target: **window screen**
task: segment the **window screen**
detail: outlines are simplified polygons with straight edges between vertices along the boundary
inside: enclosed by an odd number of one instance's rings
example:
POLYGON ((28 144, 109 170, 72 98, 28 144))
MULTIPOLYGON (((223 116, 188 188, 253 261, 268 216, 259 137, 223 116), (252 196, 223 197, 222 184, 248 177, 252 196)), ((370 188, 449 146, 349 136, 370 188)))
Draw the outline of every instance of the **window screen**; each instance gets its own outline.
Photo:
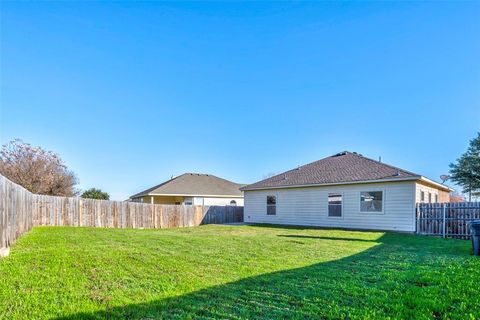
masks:
POLYGON ((342 215, 342 194, 336 193, 330 193, 328 196, 328 216, 333 217, 341 217, 342 215))
POLYGON ((276 196, 267 196, 267 215, 276 215, 276 196))
POLYGON ((360 203, 361 201, 361 212, 382 212, 383 210, 383 192, 381 191, 369 191, 367 192, 361 192, 360 203))

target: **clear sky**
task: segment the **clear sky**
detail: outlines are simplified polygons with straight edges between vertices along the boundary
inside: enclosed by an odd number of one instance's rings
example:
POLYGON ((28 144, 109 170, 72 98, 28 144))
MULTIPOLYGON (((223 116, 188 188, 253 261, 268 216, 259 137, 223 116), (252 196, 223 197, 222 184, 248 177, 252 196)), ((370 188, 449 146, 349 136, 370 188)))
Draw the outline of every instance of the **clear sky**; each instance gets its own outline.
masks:
POLYGON ((278 173, 344 150, 356 151, 365 155, 435 179, 448 171, 448 165, 462 153, 480 128, 480 2, 272 3, 66 3, 23 3, 1 2, 1 53, 0 140, 2 144, 15 138, 58 152, 79 178, 81 188, 100 187, 119 200, 183 172, 211 173, 240 183, 253 183, 272 172, 278 173))

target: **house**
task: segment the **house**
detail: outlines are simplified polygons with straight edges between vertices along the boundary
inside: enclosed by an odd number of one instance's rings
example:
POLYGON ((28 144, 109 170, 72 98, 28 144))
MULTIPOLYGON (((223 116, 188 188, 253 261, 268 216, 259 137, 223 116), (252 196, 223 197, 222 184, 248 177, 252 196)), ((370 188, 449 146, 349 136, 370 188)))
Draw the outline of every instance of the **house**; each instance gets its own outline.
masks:
POLYGON ((354 152, 342 152, 334 155, 243 187, 245 203, 244 214, 246 223, 259 223, 316 226, 342 228, 408 231, 415 231, 415 208, 417 202, 448 202, 451 188, 422 176, 363 156, 354 152))
POLYGON ((234 205, 243 206, 243 192, 238 189, 245 185, 235 183, 209 174, 185 173, 153 187, 131 196, 129 201, 157 204, 173 204, 196 205, 204 205, 208 206, 213 205, 234 205))

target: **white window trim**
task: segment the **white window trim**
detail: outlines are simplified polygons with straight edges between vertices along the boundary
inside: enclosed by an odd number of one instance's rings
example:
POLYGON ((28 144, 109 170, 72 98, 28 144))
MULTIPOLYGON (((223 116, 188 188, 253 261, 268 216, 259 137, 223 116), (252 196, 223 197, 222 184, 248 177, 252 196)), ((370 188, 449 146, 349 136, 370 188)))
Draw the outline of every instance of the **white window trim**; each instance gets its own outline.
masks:
POLYGON ((326 208, 327 218, 332 219, 344 219, 344 192, 328 192, 327 195, 327 204, 326 208), (329 213, 329 205, 328 198, 330 194, 340 194, 342 198, 341 209, 341 215, 340 217, 334 216, 330 216, 329 213))
POLYGON ((386 197, 386 193, 385 189, 377 189, 373 188, 371 189, 364 189, 359 191, 358 196, 358 209, 360 214, 363 215, 381 215, 385 214, 386 197), (362 211, 361 208, 361 193, 363 192, 382 192, 382 211, 362 211))
POLYGON ((265 198, 265 215, 268 217, 274 217, 278 216, 278 199, 278 194, 274 193, 268 193, 265 198), (275 198, 275 214, 268 214, 268 207, 267 198, 270 196, 274 196, 275 198))

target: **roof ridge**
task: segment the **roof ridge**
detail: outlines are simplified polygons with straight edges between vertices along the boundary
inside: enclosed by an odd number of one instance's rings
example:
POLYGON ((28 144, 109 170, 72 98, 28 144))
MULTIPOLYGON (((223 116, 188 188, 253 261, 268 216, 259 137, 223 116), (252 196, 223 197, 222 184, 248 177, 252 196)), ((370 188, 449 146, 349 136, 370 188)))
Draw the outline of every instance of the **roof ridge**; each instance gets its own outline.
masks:
POLYGON ((232 184, 241 185, 245 185, 245 183, 238 183, 231 180, 226 179, 212 174, 206 174, 210 177, 213 177, 219 180, 221 180, 232 184))
POLYGON ((349 153, 350 154, 354 154, 354 153, 347 150, 340 152, 334 154, 330 156, 327 156, 317 160, 301 165, 300 165, 297 167, 280 173, 266 178, 261 180, 251 184, 254 184, 267 180, 273 179, 277 177, 283 176, 288 173, 291 172, 298 170, 307 166, 312 165, 316 163, 332 157, 339 156, 343 154, 349 153))
POLYGON ((241 184, 210 174, 194 173, 192 172, 186 172, 170 179, 152 187, 135 194, 129 198, 135 198, 151 194, 155 194, 159 189, 166 190, 180 188, 183 190, 190 190, 189 193, 200 185, 202 190, 213 190, 212 187, 217 188, 214 192, 220 192, 218 193, 211 193, 217 195, 236 195, 237 189, 246 185, 247 184, 241 184))
POLYGON ((174 180, 180 177, 181 176, 186 175, 184 174, 177 176, 163 182, 150 188, 146 189, 131 196, 130 197, 130 198, 134 198, 135 197, 140 196, 146 193, 147 194, 151 191, 152 191, 174 180))
POLYGON ((343 151, 306 164, 280 173, 271 177, 266 178, 242 188, 242 190, 246 190, 257 187, 272 187, 302 185, 325 184, 353 182, 357 183, 359 182, 378 181, 392 179, 396 180, 403 179, 418 179, 423 176, 404 169, 366 157, 356 152, 347 151, 343 151))
POLYGON ((422 176, 418 174, 395 166, 384 163, 380 161, 375 160, 368 157, 366 157, 357 153, 350 153, 353 155, 358 157, 363 158, 374 163, 383 165, 387 167, 405 172, 412 175, 420 176, 422 176))
POLYGON ((233 181, 217 176, 213 174, 205 173, 184 173, 187 174, 194 174, 202 176, 208 176, 231 183, 239 185, 245 185, 247 184, 234 182, 233 181))

